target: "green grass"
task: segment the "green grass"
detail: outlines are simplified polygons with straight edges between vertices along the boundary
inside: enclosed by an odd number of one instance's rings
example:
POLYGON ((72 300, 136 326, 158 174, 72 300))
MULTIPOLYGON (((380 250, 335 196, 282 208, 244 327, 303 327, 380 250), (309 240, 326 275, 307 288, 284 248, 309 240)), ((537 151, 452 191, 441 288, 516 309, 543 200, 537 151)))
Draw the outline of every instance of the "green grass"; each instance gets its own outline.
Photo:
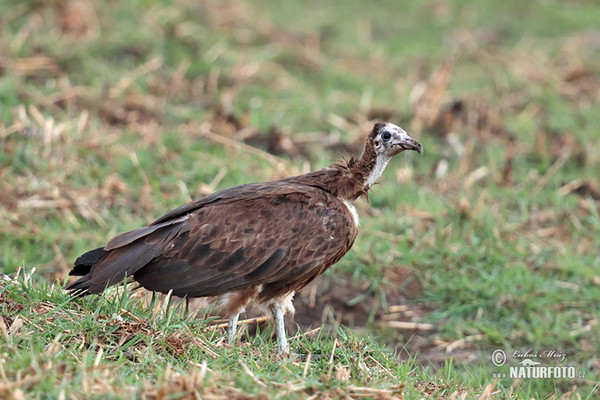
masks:
POLYGON ((411 398, 448 396, 457 391, 469 399, 494 390, 497 397, 541 398, 553 396, 593 398, 599 380, 600 222, 598 111, 600 72, 597 18, 600 9, 596 2, 521 1, 382 1, 368 7, 362 2, 178 2, 144 1, 59 3, 30 1, 0 4, 0 271, 12 276, 19 267, 38 270, 26 284, 23 271, 17 280, 2 282, 2 313, 8 327, 22 317, 22 327, 2 337, 0 395, 14 395, 20 389, 27 398, 77 396, 91 390, 94 396, 131 397, 164 393, 176 398, 194 396, 193 391, 241 397, 241 393, 296 398, 357 396, 352 387, 382 389, 381 396, 397 392, 411 398), (385 115, 423 143, 426 155, 404 154, 394 160, 372 193, 370 205, 360 202, 361 232, 352 251, 321 279, 335 284, 337 276, 349 277, 383 305, 369 316, 367 328, 323 330, 293 343, 301 358, 276 361, 268 331, 232 349, 218 345, 221 334, 201 332, 206 323, 171 312, 171 319, 155 316, 138 299, 115 296, 72 302, 52 282, 64 279, 73 260, 84 251, 104 244, 112 235, 147 223, 173 208, 212 191, 248 182, 274 179, 319 168, 347 154, 342 144, 360 140, 370 122, 385 115), (553 350, 567 353, 563 363, 585 373, 585 380, 494 380, 493 373, 506 371, 491 364, 490 355, 498 348, 506 351, 553 350), (442 97, 431 106, 438 115, 454 101, 463 107, 447 121, 430 125, 419 119, 419 105, 410 100, 444 60, 453 60, 448 85, 428 85, 442 97), (391 329, 380 316, 399 301, 418 312, 408 320, 434 324, 431 333, 391 329), (402 284, 388 280, 387 272, 403 264, 411 268, 423 289, 406 298, 402 284), (275 155, 266 153, 271 127, 281 130, 291 145, 275 155), (219 357, 208 356, 193 340, 202 340, 219 357), (329 363, 335 337, 338 341, 335 362, 329 363), (132 338, 120 344, 124 330, 132 328, 132 338), (178 340, 183 344, 175 354, 170 346, 178 340), (398 353, 407 352, 413 358, 404 362, 398 353), (315 356, 305 365, 307 350, 315 356))
POLYGON ((1 283, 3 348, 10 360, 1 364, 3 378, 8 379, 0 387, 3 395, 14 394, 19 389, 35 397, 57 398, 69 394, 108 398, 155 396, 159 393, 168 393, 170 398, 184 398, 202 395, 260 395, 302 398, 313 394, 323 398, 359 394, 382 395, 403 395, 407 398, 419 398, 424 393, 438 394, 467 393, 472 391, 453 379, 451 372, 436 377, 430 369, 419 369, 413 360, 401 361, 375 341, 373 337, 356 335, 351 331, 340 329, 336 341, 322 335, 302 336, 291 341, 297 350, 293 358, 279 359, 269 332, 258 332, 251 342, 232 347, 224 345, 219 331, 201 333, 209 326, 207 320, 188 320, 182 303, 150 302, 129 298, 127 292, 112 290, 106 298, 91 297, 75 302, 63 291, 61 284, 37 283, 30 273, 11 280, 6 279, 1 283))

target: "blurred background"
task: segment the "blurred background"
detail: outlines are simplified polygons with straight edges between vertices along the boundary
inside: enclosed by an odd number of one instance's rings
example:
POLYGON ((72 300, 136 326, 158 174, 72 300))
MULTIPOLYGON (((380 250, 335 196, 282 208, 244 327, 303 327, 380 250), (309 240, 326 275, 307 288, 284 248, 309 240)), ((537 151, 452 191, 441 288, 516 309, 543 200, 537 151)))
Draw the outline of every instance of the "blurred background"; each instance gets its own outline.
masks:
MULTIPOLYGON (((316 169, 360 152, 365 134, 375 121, 393 121, 423 143, 426 155, 404 154, 392 162, 371 195, 370 203, 358 202, 362 228, 353 250, 296 300, 298 326, 343 325, 371 332, 403 357, 415 356, 424 363, 441 365, 450 359, 469 376, 476 367, 492 374, 491 352, 497 348, 565 351, 565 362, 588 373, 576 386, 592 388, 598 377, 600 280, 600 147, 598 102, 600 95, 600 5, 595 1, 415 1, 339 2, 303 1, 161 1, 25 0, 0 3, 0 272, 11 274, 20 266, 36 270, 40 279, 64 279, 75 257, 120 232, 144 225, 178 205, 232 185, 280 178, 316 169)), ((576 383, 567 380, 553 383, 566 392, 576 383)))

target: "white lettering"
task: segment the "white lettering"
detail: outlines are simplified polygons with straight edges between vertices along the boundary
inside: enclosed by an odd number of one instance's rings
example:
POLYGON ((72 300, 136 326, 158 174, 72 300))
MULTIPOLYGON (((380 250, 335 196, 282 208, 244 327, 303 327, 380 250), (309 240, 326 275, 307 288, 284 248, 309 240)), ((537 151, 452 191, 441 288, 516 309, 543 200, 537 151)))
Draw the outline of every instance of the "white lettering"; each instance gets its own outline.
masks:
POLYGON ((575 367, 543 366, 521 367, 523 366, 511 366, 509 369, 509 374, 510 378, 515 379, 531 378, 536 379, 563 379, 567 378, 571 379, 575 378, 575 367))

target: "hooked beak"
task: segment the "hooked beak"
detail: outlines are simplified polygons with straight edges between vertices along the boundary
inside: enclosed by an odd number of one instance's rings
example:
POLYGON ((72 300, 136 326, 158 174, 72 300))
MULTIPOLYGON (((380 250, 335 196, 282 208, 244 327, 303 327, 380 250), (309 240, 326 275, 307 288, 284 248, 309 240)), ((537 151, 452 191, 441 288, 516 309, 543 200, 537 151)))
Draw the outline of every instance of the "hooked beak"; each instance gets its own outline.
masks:
POLYGON ((405 134, 394 139, 394 144, 398 146, 403 150, 413 150, 417 152, 422 156, 423 154, 423 148, 420 142, 416 140, 405 134))

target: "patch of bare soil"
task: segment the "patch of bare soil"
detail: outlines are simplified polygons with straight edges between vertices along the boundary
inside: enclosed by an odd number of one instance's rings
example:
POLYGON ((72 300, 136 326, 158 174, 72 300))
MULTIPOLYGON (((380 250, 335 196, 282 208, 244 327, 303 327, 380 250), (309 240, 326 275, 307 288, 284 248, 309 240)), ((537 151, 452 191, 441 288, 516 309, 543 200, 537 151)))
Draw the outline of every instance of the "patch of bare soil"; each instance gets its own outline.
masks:
POLYGON ((342 325, 354 328, 362 328, 371 323, 377 324, 393 307, 406 303, 406 298, 414 296, 414 290, 420 290, 420 284, 417 278, 404 266, 398 266, 390 269, 399 272, 390 272, 388 278, 392 278, 393 274, 398 278, 412 279, 414 284, 404 288, 394 285, 384 288, 375 289, 367 282, 361 282, 354 280, 349 276, 341 276, 319 279, 303 290, 297 297, 294 303, 296 310, 294 322, 300 330, 305 330, 326 324, 342 325))
POLYGON ((422 321, 430 310, 427 305, 415 303, 412 299, 421 293, 422 285, 412 270, 406 266, 390 266, 385 272, 386 280, 390 284, 386 287, 374 289, 368 282, 358 282, 349 276, 339 276, 319 279, 303 290, 295 299, 294 304, 296 310, 294 321, 288 322, 288 331, 292 334, 307 332, 312 328, 323 326, 326 332, 335 332, 340 325, 348 327, 358 332, 368 327, 377 331, 379 338, 392 348, 403 358, 415 357, 421 362, 442 365, 452 355, 454 359, 465 359, 473 356, 475 349, 470 343, 446 343, 434 337, 437 329, 435 325, 422 321))

